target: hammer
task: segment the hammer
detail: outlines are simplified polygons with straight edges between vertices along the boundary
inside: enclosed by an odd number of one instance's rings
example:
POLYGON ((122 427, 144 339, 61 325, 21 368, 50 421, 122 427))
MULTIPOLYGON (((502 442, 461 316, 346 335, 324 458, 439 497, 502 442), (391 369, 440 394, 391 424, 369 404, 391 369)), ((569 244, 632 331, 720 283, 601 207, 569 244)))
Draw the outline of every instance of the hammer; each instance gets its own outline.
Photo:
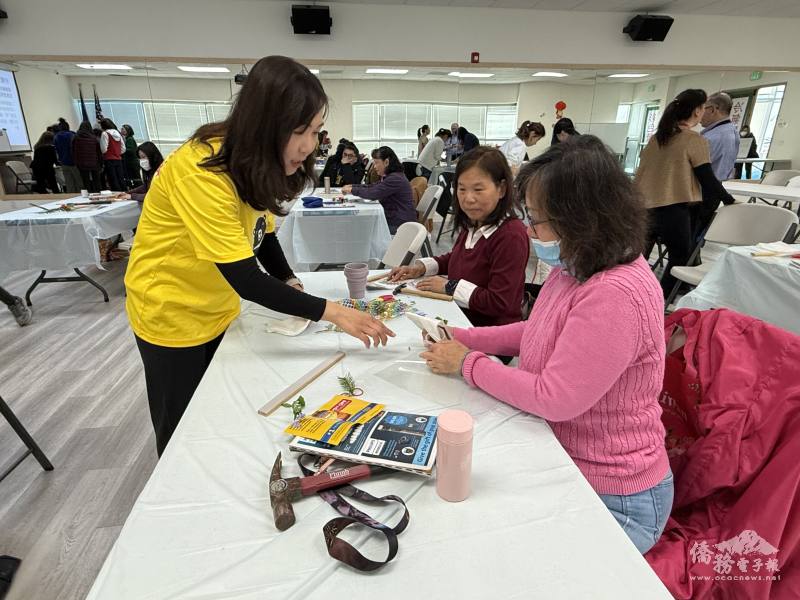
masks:
POLYGON ((281 453, 279 453, 272 468, 269 487, 270 497, 276 527, 282 532, 295 524, 295 518, 292 503, 304 496, 308 496, 327 489, 344 485, 350 482, 384 472, 385 468, 366 465, 360 465, 306 477, 282 478, 281 473, 281 453))

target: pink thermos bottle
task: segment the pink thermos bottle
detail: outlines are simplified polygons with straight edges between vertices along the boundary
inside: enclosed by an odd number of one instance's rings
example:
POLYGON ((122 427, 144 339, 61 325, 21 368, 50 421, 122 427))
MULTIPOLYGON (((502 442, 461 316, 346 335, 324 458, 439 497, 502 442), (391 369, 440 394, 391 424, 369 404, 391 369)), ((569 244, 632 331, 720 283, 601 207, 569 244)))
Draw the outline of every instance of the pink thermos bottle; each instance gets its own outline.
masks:
POLYGON ((439 415, 437 432, 438 444, 436 464, 437 468, 437 476, 436 487, 438 495, 444 500, 452 502, 459 502, 464 500, 469 496, 472 459, 473 418, 468 413, 460 410, 447 410, 439 415))

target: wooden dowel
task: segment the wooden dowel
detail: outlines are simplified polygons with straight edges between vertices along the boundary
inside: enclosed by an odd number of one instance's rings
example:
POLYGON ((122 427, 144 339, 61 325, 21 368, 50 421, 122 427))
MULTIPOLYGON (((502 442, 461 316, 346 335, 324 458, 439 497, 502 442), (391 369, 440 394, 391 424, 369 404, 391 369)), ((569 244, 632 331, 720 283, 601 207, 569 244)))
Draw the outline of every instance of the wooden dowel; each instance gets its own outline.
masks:
POLYGON ((259 409, 258 413, 264 416, 268 416, 282 404, 292 399, 302 390, 337 363, 342 360, 345 356, 344 352, 339 351, 334 355, 321 363, 308 372, 292 384, 286 388, 259 409))

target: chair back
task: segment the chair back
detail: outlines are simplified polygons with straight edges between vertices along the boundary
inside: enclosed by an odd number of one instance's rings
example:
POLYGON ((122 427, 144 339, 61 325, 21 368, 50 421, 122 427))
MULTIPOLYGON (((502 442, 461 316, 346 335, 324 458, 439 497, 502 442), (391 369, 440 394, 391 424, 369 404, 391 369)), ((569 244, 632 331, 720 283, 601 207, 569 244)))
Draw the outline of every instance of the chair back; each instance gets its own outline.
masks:
POLYGON ((30 169, 24 162, 20 161, 14 161, 12 160, 5 163, 14 173, 16 175, 22 179, 30 177, 32 173, 30 169))
POLYGON ((428 220, 436 205, 441 197, 444 190, 440 185, 432 185, 427 188, 421 198, 416 208, 419 222, 424 224, 428 220))
POLYGON ((783 240, 792 225, 798 223, 798 215, 790 210, 784 208, 763 204, 734 204, 720 208, 705 235, 705 241, 735 246, 746 246, 764 242, 771 242, 783 240))
POLYGON ((403 170, 405 175, 409 181, 420 175, 420 166, 418 162, 404 161, 402 164, 403 170))
POLYGON ((436 212, 444 218, 449 214, 451 205, 453 201, 452 188, 454 173, 444 172, 439 175, 439 186, 444 188, 436 207, 436 212))
POLYGON ((800 175, 800 171, 796 170, 774 170, 767 173, 762 180, 760 184, 767 185, 786 186, 791 179, 800 175))
POLYGON ((419 252, 428 234, 427 230, 421 223, 408 222, 400 225, 382 260, 383 264, 390 267, 404 266, 410 264, 414 258, 419 252))
POLYGON ((786 187, 791 188, 800 188, 800 175, 798 175, 789 180, 789 181, 786 185, 786 187))

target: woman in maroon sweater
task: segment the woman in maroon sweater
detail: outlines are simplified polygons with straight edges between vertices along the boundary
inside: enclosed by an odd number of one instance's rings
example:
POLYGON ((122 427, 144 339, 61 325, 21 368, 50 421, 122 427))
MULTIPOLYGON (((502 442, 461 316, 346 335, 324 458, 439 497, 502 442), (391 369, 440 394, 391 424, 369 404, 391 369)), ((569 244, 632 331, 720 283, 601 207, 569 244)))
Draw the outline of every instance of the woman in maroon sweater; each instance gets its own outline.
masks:
POLYGON ((429 276, 416 284, 418 289, 452 295, 474 326, 502 325, 520 321, 526 267, 529 255, 529 243, 524 225, 514 213, 512 175, 504 155, 498 149, 480 146, 462 156, 458 163, 454 180, 457 201, 454 216, 456 225, 461 231, 451 252, 434 258, 423 258, 410 265, 393 269, 390 277, 391 281, 429 276))
POLYGON ((92 129, 91 125, 87 120, 80 124, 77 134, 72 138, 72 154, 75 165, 79 170, 83 183, 84 188, 91 192, 99 192, 101 187, 100 171, 102 164, 102 154, 99 142, 92 129))

